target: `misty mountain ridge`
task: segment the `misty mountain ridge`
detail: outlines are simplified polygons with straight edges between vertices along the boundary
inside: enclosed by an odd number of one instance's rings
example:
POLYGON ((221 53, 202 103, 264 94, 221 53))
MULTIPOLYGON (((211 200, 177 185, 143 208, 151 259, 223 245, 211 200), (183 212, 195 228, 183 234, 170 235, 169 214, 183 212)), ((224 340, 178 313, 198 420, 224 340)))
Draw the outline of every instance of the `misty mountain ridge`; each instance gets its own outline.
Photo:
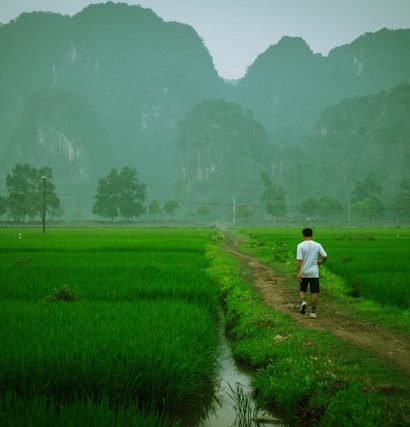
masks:
POLYGON ((362 179, 364 171, 373 173, 383 185, 384 191, 383 197, 386 204, 405 179, 410 178, 408 167, 410 163, 410 97, 410 84, 403 84, 392 89, 381 91, 377 94, 343 100, 335 106, 330 107, 322 113, 315 126, 315 131, 311 143, 320 154, 320 168, 325 172, 332 175, 337 185, 339 193, 348 196, 343 188, 347 184, 353 185, 355 181, 362 179), (348 176, 345 170, 349 170, 348 176))
POLYGON ((408 53, 410 45, 410 30, 390 30, 384 29, 374 33, 367 33, 351 43, 334 49, 325 57, 312 51, 303 39, 296 37, 283 37, 278 44, 271 46, 256 59, 240 82, 236 98, 244 107, 252 110, 257 118, 270 130, 277 134, 285 134, 296 128, 309 132, 322 111, 329 106, 337 103, 344 98, 371 94, 410 81, 410 57, 408 53))
MULTIPOLYGON (((49 13, 26 13, 0 28, 0 157, 0 168, 5 176, 17 162, 53 167, 56 186, 71 184, 91 189, 80 200, 74 192, 67 192, 67 205, 89 207, 92 203, 96 181, 113 167, 131 166, 136 168, 142 181, 147 183, 149 198, 224 199, 224 193, 241 192, 231 178, 244 173, 254 175, 248 180, 256 190, 261 171, 270 171, 272 177, 283 183, 296 200, 300 191, 283 168, 294 168, 299 160, 295 158, 293 165, 287 153, 294 145, 310 151, 311 139, 326 122, 328 132, 337 130, 341 123, 328 121, 329 108, 348 98, 372 95, 410 81, 410 30, 383 30, 363 35, 350 44, 333 49, 327 57, 313 52, 302 38, 285 37, 258 56, 243 78, 233 84, 219 77, 209 53, 197 33, 188 25, 164 21, 149 9, 123 4, 105 3, 88 7, 73 17, 49 13), (208 184, 204 184, 204 174, 186 171, 198 171, 197 157, 192 154, 196 148, 207 155, 208 184), (200 133, 191 133, 195 139, 185 145, 180 141, 181 129, 192 129, 192 122, 200 133), (247 139, 250 147, 263 147, 263 153, 249 154, 251 160, 242 167, 247 139), (233 120, 216 133, 215 126, 221 126, 226 113, 233 120), (234 138, 224 136, 236 127, 239 134, 234 138), (267 140, 261 145, 259 141, 264 131, 267 140), (251 129, 266 128, 256 135, 251 129), (208 112, 202 117, 199 112, 204 109, 208 112), (240 126, 241 120, 248 125, 240 126)), ((246 185, 243 195, 259 202, 259 194, 246 185)), ((366 119, 366 115, 356 114, 352 120, 366 119)))
POLYGON ((40 165, 46 157, 66 178, 75 177, 87 179, 99 172, 103 164, 102 155, 106 155, 113 149, 107 141, 105 127, 94 107, 84 98, 78 95, 56 89, 50 89, 33 94, 26 102, 19 122, 11 138, 11 144, 7 152, 13 153, 17 163, 25 163, 29 157, 31 164, 40 165), (26 141, 36 141, 36 144, 27 144, 26 141))
MULTIPOLYGON (((38 92, 61 89, 73 97, 78 96, 85 98, 94 109, 104 125, 106 136, 111 142, 112 150, 106 156, 105 168, 122 165, 125 160, 135 162, 138 169, 151 162, 158 151, 168 150, 172 140, 171 133, 182 116, 200 100, 221 92, 222 83, 217 75, 211 59, 202 42, 191 27, 176 23, 166 23, 151 11, 138 7, 109 3, 102 5, 91 5, 72 18, 46 13, 36 13, 24 14, 0 31, 0 59, 4 65, 1 91, 5 94, 0 104, 1 117, 0 126, 4 139, 1 145, 5 147, 14 134, 22 133, 17 129, 22 122, 21 117, 31 96, 38 92)), ((14 160, 8 159, 14 153, 6 153, 2 167, 8 168, 14 160)), ((61 129, 67 140, 75 141, 76 137, 61 129)), ((25 144, 35 144, 36 140, 30 139, 25 144)), ((73 159, 66 158, 67 162, 73 164, 73 159)))

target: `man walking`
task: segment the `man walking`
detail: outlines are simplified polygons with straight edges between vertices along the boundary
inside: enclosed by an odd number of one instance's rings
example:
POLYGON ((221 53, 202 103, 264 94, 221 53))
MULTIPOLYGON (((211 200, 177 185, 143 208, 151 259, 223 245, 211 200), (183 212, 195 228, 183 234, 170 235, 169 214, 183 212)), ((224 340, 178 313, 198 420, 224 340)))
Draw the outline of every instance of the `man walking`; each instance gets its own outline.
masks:
POLYGON ((307 307, 307 303, 305 299, 308 284, 310 288, 311 298, 311 312, 310 317, 314 318, 317 317, 316 310, 318 295, 320 291, 319 284, 319 266, 323 264, 327 259, 327 254, 320 243, 313 241, 313 230, 309 228, 302 229, 303 241, 297 245, 297 252, 296 256, 297 264, 297 279, 300 283, 300 292, 301 304, 300 313, 305 315, 307 307))

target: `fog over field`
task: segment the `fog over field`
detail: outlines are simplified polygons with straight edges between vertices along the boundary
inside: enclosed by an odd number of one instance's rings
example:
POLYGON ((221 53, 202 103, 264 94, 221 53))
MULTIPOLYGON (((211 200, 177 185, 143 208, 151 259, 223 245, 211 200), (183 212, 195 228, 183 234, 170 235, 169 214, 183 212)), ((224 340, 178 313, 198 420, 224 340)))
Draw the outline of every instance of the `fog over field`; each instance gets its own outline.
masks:
POLYGON ((87 220, 210 223, 216 222, 257 223, 309 220, 336 223, 406 223, 410 210, 409 140, 410 76, 410 7, 408 2, 356 2, 346 3, 313 1, 309 8, 305 2, 232 2, 165 2, 160 0, 122 3, 56 2, 7 2, 0 15, 0 94, 0 214, 3 221, 27 222, 40 220, 46 211, 49 220, 89 221, 87 220))
POLYGON ((128 0, 123 2, 75 0, 0 0, 0 320, 0 426, 63 427, 255 427, 264 424, 287 426, 408 426, 410 417, 410 265, 405 262, 410 252, 410 0, 128 0))

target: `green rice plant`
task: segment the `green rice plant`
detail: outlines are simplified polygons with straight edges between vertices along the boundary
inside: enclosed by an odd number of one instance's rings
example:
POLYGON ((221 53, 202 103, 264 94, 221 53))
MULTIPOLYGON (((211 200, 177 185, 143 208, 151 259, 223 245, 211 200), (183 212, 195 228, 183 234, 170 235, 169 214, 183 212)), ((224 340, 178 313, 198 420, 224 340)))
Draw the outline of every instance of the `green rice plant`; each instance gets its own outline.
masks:
POLYGON ((218 337, 215 323, 207 311, 197 306, 178 301, 144 301, 133 303, 103 303, 81 302, 69 305, 40 303, 4 302, 0 304, 0 314, 5 325, 0 334, 3 349, 0 370, 0 394, 11 392, 22 398, 31 399, 38 395, 62 402, 90 399, 101 401, 105 399, 116 406, 131 405, 152 410, 169 412, 197 407, 197 401, 206 401, 210 395, 217 369, 216 362, 218 337))
POLYGON ((101 250, 114 252, 129 251, 144 251, 148 248, 155 252, 184 252, 188 249, 193 252, 204 253, 208 240, 213 233, 209 230, 175 229, 111 228, 72 228, 50 229, 44 235, 39 229, 23 228, 0 229, 1 243, 6 252, 23 252, 34 253, 39 250, 51 252, 62 251, 88 251, 93 252, 101 250), (17 237, 22 231, 22 239, 17 237))
POLYGON ((403 272, 380 272, 377 274, 370 272, 364 272, 360 273, 356 272, 356 274, 352 274, 351 287, 355 297, 364 297, 369 299, 378 301, 385 306, 390 305, 405 309, 408 308, 408 301, 410 301, 410 289, 406 284, 408 281, 408 277, 403 272))
POLYGON ((236 415, 235 426, 240 427, 251 427, 255 425, 254 420, 258 414, 258 409, 250 391, 240 383, 236 382, 234 387, 233 385, 229 384, 230 393, 229 395, 233 402, 234 402, 234 406, 236 415))
MULTIPOLYGON (((49 230, 44 236, 36 230, 24 229, 20 240, 12 229, 0 230, 0 246, 4 255, 0 263, 0 315, 6 327, 0 331, 0 341, 5 348, 0 361, 0 396, 11 394, 31 408, 41 408, 42 402, 55 402, 56 408, 78 408, 78 414, 88 409, 82 406, 85 401, 95 406, 106 402, 115 414, 133 407, 141 415, 162 414, 163 419, 199 419, 211 403, 217 366, 218 330, 218 288, 207 272, 209 262, 205 256, 212 232, 200 230, 146 230, 136 229, 84 230, 68 229, 49 230), (47 300, 67 301, 77 296, 75 304, 50 304, 47 300), (23 259, 31 262, 15 262, 23 259)), ((4 413, 13 413, 13 406, 2 401, 4 413)))
POLYGON ((114 300, 125 301, 131 301, 145 297, 156 298, 177 297, 184 298, 192 302, 215 304, 217 290, 210 280, 206 273, 206 268, 200 256, 194 256, 190 254, 181 254, 173 257, 173 262, 169 261, 167 256, 157 254, 156 258, 149 253, 136 256, 132 253, 117 254, 107 253, 98 257, 86 254, 53 256, 46 254, 41 254, 31 266, 21 271, 11 264, 7 267, 2 266, 3 276, 6 281, 2 288, 2 297, 30 301, 37 301, 48 295, 57 287, 66 284, 83 299, 91 300, 110 301, 114 300))
POLYGON ((407 280, 410 274, 410 267, 401 261, 410 254, 410 230, 384 229, 374 229, 366 232, 355 230, 349 231, 348 236, 340 231, 328 232, 328 236, 324 237, 323 241, 333 255, 329 260, 327 267, 344 279, 356 296, 363 297, 385 305, 395 306, 401 308, 407 308, 410 303, 410 295, 408 291, 407 280))
POLYGON ((90 399, 83 401, 77 401, 70 404, 62 404, 55 400, 42 397, 35 397, 30 400, 20 398, 8 392, 0 401, 0 418, 3 426, 24 427, 30 426, 53 427, 76 427, 80 426, 95 427, 138 427, 142 426, 147 427, 180 427, 179 423, 171 421, 159 414, 145 413, 139 410, 135 407, 123 407, 115 408, 111 407, 107 401, 96 402, 90 399))
POLYGON ((27 247, 21 246, 22 252, 18 252, 15 247, 11 252, 9 246, 12 235, 3 240, 5 254, 0 265, 0 274, 4 279, 0 287, 0 297, 13 300, 36 301, 44 299, 56 289, 65 284, 79 297, 86 300, 111 301, 132 301, 143 298, 183 298, 191 302, 216 307, 217 290, 206 273, 207 261, 204 255, 210 233, 199 232, 199 238, 193 238, 197 232, 191 232, 191 239, 186 236, 184 240, 166 230, 161 234, 157 229, 153 234, 154 238, 139 230, 132 230, 126 237, 119 236, 116 249, 113 236, 108 247, 103 232, 90 231, 89 240, 78 239, 78 235, 70 230, 60 231, 41 242, 37 236, 27 236, 25 241, 33 241, 35 245, 34 252, 27 252, 27 247), (32 257, 32 262, 28 265, 16 265, 15 257, 32 257), (49 250, 48 243, 52 242, 53 250, 49 250), (173 247, 171 239, 176 239, 173 247), (101 246, 97 245, 100 240, 101 246))

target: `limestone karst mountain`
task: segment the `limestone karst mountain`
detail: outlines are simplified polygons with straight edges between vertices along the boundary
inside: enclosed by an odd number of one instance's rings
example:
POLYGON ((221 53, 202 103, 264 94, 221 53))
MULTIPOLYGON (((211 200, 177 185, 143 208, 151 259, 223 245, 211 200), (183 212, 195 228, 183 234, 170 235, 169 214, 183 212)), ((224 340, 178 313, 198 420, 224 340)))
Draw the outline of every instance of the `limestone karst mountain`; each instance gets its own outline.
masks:
MULTIPOLYGON (((351 43, 332 50, 327 57, 313 53, 303 39, 292 37, 285 37, 258 57, 241 80, 231 85, 218 76, 209 53, 199 35, 188 25, 164 21, 147 8, 110 3, 91 5, 73 17, 47 13, 27 13, 0 28, 0 185, 4 186, 4 177, 17 162, 53 167, 57 192, 66 193, 72 211, 78 204, 88 209, 92 204, 97 180, 113 167, 131 166, 137 168, 141 180, 146 183, 149 198, 194 198, 187 191, 195 189, 196 200, 231 198, 233 176, 245 173, 240 166, 246 157, 246 174, 254 174, 246 182, 255 186, 254 191, 247 188, 242 191, 256 203, 261 199, 258 184, 261 172, 266 171, 283 186, 290 200, 298 200, 302 192, 298 185, 298 171, 304 158, 312 154, 312 141, 317 139, 317 127, 328 115, 329 108, 348 98, 368 96, 394 87, 410 81, 410 30, 382 30, 364 35, 351 43), (201 193, 203 176, 192 174, 189 187, 186 181, 186 170, 195 170, 194 160, 181 145, 178 132, 190 126, 193 119, 198 129, 189 143, 191 148, 215 136, 215 140, 203 150, 214 150, 209 159, 225 157, 223 162, 211 162, 218 180, 201 193), (223 116, 225 130, 237 128, 237 137, 224 139, 214 128, 221 116, 217 114, 201 116, 197 114, 205 104, 215 113, 216 105, 229 105, 237 114, 223 116), (238 125, 237 117, 243 117, 243 126, 238 125), (74 186, 81 187, 81 194, 73 190, 74 186), (264 144, 257 141, 263 133, 264 144), (250 129, 262 129, 253 135, 250 129)), ((402 143, 401 150, 407 153, 408 145, 402 143)), ((365 102, 368 115, 374 114, 365 102)), ((383 103, 383 96, 374 101, 383 103)), ((395 163, 394 155, 387 161, 395 163)), ((400 129, 401 123, 393 122, 400 129)))

